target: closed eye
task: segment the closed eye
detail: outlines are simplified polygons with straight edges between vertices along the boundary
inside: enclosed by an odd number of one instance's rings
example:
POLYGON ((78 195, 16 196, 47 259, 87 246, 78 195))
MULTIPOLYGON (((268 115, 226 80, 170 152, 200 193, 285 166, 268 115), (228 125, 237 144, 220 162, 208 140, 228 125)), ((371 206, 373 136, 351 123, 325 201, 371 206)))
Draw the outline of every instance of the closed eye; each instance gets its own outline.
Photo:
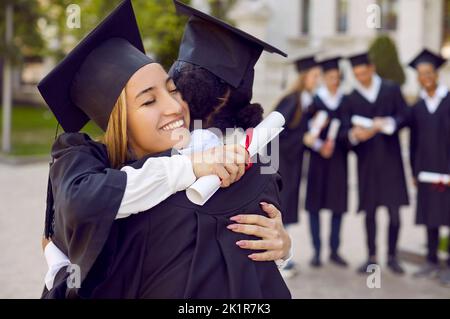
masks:
POLYGON ((156 100, 150 100, 152 101, 147 101, 140 106, 146 106, 154 104, 156 100))

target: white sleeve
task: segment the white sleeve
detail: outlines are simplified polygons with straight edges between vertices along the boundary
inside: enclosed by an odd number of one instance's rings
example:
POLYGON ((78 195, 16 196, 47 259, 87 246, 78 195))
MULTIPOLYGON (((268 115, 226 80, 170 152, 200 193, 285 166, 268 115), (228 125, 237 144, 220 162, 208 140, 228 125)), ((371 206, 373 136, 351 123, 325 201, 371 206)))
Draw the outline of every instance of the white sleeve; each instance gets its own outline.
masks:
POLYGON ((48 266, 48 270, 45 276, 45 284, 48 290, 52 289, 55 277, 58 271, 63 267, 70 265, 70 261, 66 255, 61 251, 59 249, 53 242, 47 244, 44 250, 44 255, 48 266))
POLYGON ((321 139, 316 139, 311 148, 316 152, 320 152, 321 149, 324 143, 321 139))
POLYGON ((389 135, 395 134, 394 133, 397 127, 397 124, 394 118, 392 117, 386 117, 385 119, 385 123, 382 130, 384 134, 389 135))
POLYGON ((293 257, 293 247, 291 244, 291 247, 289 251, 288 255, 281 259, 275 261, 276 264, 279 270, 283 269, 286 266, 293 257))
POLYGON ((355 138, 351 132, 350 130, 348 133, 348 139, 352 146, 355 146, 359 144, 359 141, 355 138))
POLYGON ((149 209, 157 205, 173 194, 189 187, 196 179, 192 166, 192 163, 189 157, 182 155, 175 155, 171 157, 160 157, 147 159, 142 168, 136 169, 129 166, 124 166, 121 170, 127 173, 127 182, 124 194, 116 219, 124 218, 129 216, 149 209))

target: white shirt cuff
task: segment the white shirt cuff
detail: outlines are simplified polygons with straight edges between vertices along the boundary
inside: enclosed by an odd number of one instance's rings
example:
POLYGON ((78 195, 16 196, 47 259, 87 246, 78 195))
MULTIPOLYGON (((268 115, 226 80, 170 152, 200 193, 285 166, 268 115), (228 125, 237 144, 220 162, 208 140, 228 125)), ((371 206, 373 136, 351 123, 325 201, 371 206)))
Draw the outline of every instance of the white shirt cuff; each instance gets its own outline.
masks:
POLYGON ((128 166, 123 167, 121 170, 127 173, 127 182, 124 194, 116 219, 125 218, 129 216, 149 209, 157 205, 178 191, 184 190, 197 180, 192 167, 192 163, 189 157, 182 155, 175 155, 170 157, 148 158, 142 168, 138 169, 128 166))
POLYGON ((279 270, 283 269, 286 266, 293 257, 293 247, 291 244, 291 247, 289 251, 288 255, 281 259, 275 261, 276 264, 279 270))
POLYGON ((70 265, 70 261, 66 255, 52 242, 47 244, 44 250, 44 255, 48 266, 48 270, 45 276, 45 284, 48 290, 52 289, 55 277, 59 270, 64 267, 70 265))
POLYGON ((321 152, 320 151, 324 143, 321 139, 316 139, 311 148, 315 151, 317 152, 321 152))
POLYGON ((355 146, 359 144, 359 141, 355 138, 351 132, 350 130, 348 133, 348 139, 351 145, 355 146))
POLYGON ((394 134, 395 131, 397 126, 395 119, 392 117, 387 117, 383 120, 385 120, 385 124, 383 125, 382 132, 387 135, 391 135, 394 134))

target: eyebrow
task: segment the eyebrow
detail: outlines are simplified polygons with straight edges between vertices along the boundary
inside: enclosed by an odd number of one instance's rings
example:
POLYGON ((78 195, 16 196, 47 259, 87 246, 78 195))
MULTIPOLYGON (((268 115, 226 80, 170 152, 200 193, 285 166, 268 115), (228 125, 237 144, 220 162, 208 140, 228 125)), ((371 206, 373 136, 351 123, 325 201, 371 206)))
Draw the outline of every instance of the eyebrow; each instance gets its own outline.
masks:
MULTIPOLYGON (((146 89, 145 89, 138 94, 137 95, 135 98, 136 99, 140 97, 142 95, 151 91, 155 89, 155 87, 150 87, 146 89)), ((173 81, 172 77, 168 77, 165 82, 166 86, 168 85, 170 81, 173 81)))

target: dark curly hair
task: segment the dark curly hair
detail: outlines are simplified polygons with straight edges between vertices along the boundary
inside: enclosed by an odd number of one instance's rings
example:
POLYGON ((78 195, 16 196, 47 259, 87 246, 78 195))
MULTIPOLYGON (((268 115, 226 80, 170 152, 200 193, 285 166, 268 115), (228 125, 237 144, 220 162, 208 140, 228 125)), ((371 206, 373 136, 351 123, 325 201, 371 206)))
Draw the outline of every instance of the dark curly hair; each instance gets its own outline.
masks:
POLYGON ((244 129, 254 127, 262 121, 263 109, 260 104, 251 104, 253 79, 253 72, 244 80, 242 85, 236 89, 232 87, 211 72, 203 68, 190 63, 180 61, 176 61, 169 72, 175 83, 182 95, 184 100, 188 103, 192 119, 202 120, 206 127, 215 127, 225 131, 226 128, 238 127, 244 129))

